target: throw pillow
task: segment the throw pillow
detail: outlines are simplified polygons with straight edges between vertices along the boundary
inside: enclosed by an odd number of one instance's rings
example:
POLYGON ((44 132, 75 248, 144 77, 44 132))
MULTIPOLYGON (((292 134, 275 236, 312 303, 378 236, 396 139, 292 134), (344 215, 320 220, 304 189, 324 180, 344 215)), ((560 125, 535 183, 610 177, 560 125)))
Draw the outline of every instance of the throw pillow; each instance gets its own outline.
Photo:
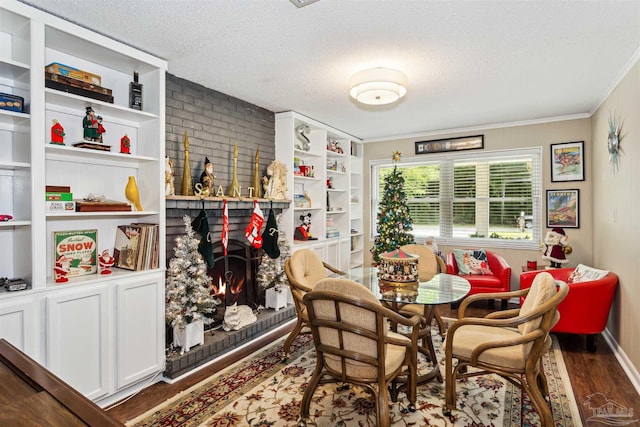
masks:
POLYGON ((454 254, 459 271, 460 274, 485 275, 490 275, 494 274, 490 270, 486 253, 484 250, 466 250, 454 249, 454 254))
POLYGON ((606 270, 597 269, 581 264, 579 264, 571 274, 566 282, 571 283, 576 283, 599 280, 603 278, 610 272, 606 270))

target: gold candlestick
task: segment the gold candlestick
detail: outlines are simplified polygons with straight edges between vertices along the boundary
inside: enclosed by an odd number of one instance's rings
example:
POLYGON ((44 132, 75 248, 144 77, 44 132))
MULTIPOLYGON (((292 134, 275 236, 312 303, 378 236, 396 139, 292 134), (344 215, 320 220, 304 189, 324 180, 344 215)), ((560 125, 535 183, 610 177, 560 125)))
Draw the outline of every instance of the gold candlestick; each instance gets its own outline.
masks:
POLYGON ((192 180, 189 159, 189 145, 188 134, 185 130, 184 137, 185 160, 183 172, 182 185, 182 195, 189 196, 194 195, 193 190, 192 180))
POLYGON ((257 149, 256 152, 255 156, 254 171, 253 186, 254 190, 254 194, 256 198, 261 198, 261 184, 260 182, 261 178, 259 175, 259 149, 257 149))
POLYGON ((233 197, 240 197, 241 193, 240 185, 239 185, 237 177, 237 163, 238 151, 237 144, 235 144, 234 149, 234 154, 233 161, 234 163, 233 168, 233 172, 232 181, 228 189, 228 196, 233 197))

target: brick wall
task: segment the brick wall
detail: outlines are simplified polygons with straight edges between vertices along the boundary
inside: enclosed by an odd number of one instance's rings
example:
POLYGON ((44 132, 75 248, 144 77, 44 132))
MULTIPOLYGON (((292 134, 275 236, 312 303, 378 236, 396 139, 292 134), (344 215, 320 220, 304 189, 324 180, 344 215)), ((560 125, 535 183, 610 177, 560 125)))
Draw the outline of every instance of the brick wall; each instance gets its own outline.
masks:
MULTIPOLYGON (((275 158, 275 117, 273 112, 167 73, 166 86, 166 155, 174 160, 176 194, 180 194, 184 167, 184 132, 188 131, 190 164, 193 184, 197 183, 204 167, 205 155, 213 163, 216 189, 220 184, 226 192, 232 178, 234 144, 238 145, 238 163, 237 174, 239 183, 243 190, 243 196, 247 194, 245 189, 253 183, 255 152, 259 148, 259 168, 261 176, 266 174, 266 168, 275 158)), ((167 203, 167 260, 173 256, 174 238, 184 232, 182 217, 185 213, 194 219, 202 205, 198 202, 167 203)), ((248 201, 229 205, 230 238, 242 239, 252 211, 252 203, 248 201)), ((211 232, 214 239, 219 239, 222 221, 221 202, 207 202, 206 209, 211 232)), ((266 217, 269 204, 263 202, 261 206, 266 217)), ((281 207, 274 207, 277 214, 281 207)))

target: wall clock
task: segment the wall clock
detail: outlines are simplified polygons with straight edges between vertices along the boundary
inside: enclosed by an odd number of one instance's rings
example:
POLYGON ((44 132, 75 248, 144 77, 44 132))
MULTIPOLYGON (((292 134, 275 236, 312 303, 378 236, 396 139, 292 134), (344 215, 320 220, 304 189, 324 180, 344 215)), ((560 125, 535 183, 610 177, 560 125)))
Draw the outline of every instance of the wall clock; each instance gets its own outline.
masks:
POLYGON ((622 137, 621 134, 621 129, 622 125, 619 119, 610 113, 609 118, 609 130, 608 134, 607 145, 609 156, 609 160, 614 173, 619 169, 619 159, 621 151, 622 151, 620 146, 622 137))

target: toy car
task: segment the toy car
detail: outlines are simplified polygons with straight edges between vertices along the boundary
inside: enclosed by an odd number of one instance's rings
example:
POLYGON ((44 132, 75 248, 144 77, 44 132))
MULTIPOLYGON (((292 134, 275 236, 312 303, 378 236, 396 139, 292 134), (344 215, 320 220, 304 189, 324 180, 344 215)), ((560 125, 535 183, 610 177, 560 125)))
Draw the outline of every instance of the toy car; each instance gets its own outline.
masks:
POLYGON ((13 219, 14 218, 10 215, 6 214, 0 214, 0 221, 8 221, 13 219))
POLYGON ((20 278, 15 278, 9 279, 4 277, 0 279, 0 286, 4 286, 9 291, 17 291, 26 289, 28 285, 27 285, 26 281, 20 278))

